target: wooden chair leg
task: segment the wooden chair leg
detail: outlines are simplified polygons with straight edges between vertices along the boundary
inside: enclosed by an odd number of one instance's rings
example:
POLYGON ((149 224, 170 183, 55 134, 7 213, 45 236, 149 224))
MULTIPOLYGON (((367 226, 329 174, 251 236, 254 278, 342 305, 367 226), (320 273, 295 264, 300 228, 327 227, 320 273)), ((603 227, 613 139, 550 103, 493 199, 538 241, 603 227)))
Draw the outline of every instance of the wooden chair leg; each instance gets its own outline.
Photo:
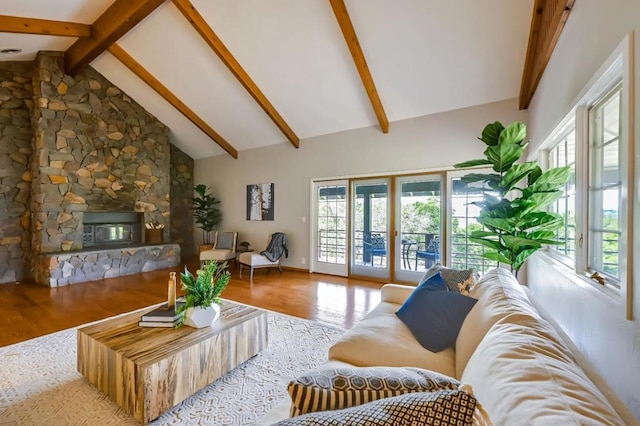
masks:
POLYGON ((241 279, 242 275, 242 270, 243 264, 241 263, 239 263, 239 276, 241 279))
POLYGON ((251 266, 250 275, 250 281, 252 281, 253 280, 254 268, 255 267, 251 266))
POLYGON ((277 266, 280 273, 281 275, 283 272, 281 267, 278 263, 278 266, 277 266))

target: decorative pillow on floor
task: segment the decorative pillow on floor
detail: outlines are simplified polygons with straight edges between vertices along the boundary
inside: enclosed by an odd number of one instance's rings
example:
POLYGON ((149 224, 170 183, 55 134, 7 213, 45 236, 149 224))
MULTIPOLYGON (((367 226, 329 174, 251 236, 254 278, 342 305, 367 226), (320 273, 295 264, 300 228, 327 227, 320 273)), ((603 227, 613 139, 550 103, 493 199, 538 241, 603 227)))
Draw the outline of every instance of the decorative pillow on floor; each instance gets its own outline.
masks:
POLYGON ((443 389, 456 390, 460 383, 455 379, 436 372, 410 367, 343 367, 316 370, 292 380, 288 386, 288 391, 291 397, 292 403, 290 417, 313 412, 346 408, 393 396, 414 392, 434 391, 443 389))
MULTIPOLYGON (((410 330, 418 342, 425 348, 432 352, 439 352, 449 347, 454 346, 459 332, 466 317, 476 303, 475 299, 456 292, 442 290, 418 291, 423 285, 422 283, 409 297, 396 313, 399 318, 410 330)), ((426 281, 428 283, 440 274, 438 274, 426 281)))
POLYGON ((426 271, 419 282, 420 284, 427 280, 437 273, 441 273, 442 276, 447 286, 450 291, 460 292, 459 284, 465 283, 465 291, 470 291, 472 286, 470 284, 477 282, 479 278, 479 274, 475 268, 460 270, 446 267, 438 263, 437 263, 426 271))
POLYGON ((471 395, 461 390, 441 390, 434 392, 416 392, 378 400, 346 409, 316 412, 288 419, 277 423, 278 426, 300 426, 304 425, 327 426, 347 425, 354 426, 375 426, 418 425, 472 425, 477 403, 476 399, 471 395))

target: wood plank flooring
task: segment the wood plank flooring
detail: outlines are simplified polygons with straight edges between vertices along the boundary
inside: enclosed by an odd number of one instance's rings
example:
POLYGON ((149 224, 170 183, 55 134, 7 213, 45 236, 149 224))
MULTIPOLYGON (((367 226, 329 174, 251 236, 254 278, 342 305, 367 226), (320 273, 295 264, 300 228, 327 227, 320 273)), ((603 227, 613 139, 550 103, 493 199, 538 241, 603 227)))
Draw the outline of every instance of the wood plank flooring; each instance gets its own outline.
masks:
MULTIPOLYGON (((30 282, 14 284, 0 284, 0 346, 5 346, 47 334, 128 312, 165 301, 167 296, 167 285, 170 271, 179 271, 185 268, 181 267, 54 288, 49 288, 30 282)), ((246 272, 240 279, 236 268, 231 265, 232 278, 222 298, 258 307, 343 328, 350 328, 379 302, 382 283, 288 270, 281 275, 276 271, 256 270, 252 284, 246 272)), ((193 273, 197 268, 197 258, 189 261, 187 266, 193 273)))

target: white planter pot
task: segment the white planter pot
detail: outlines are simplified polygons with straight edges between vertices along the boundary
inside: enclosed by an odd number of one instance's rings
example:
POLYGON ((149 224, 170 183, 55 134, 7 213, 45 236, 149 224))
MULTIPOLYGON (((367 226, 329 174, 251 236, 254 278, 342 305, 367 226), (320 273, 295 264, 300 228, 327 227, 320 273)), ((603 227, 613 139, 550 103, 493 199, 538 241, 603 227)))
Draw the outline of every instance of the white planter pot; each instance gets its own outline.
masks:
POLYGON ((220 306, 214 303, 212 306, 206 308, 200 307, 191 307, 186 310, 184 324, 196 328, 201 328, 210 326, 220 317, 220 306))

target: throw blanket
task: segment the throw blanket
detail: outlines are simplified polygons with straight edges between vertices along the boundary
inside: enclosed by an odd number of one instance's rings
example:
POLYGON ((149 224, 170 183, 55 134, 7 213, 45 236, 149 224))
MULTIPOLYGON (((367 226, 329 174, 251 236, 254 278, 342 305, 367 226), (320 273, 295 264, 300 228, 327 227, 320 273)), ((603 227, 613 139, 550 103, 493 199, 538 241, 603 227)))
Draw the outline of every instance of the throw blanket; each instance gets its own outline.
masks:
POLYGON ((263 255, 272 262, 276 261, 284 254, 287 259, 288 257, 288 241, 285 233, 277 232, 272 235, 271 241, 266 249, 259 254, 263 255))

